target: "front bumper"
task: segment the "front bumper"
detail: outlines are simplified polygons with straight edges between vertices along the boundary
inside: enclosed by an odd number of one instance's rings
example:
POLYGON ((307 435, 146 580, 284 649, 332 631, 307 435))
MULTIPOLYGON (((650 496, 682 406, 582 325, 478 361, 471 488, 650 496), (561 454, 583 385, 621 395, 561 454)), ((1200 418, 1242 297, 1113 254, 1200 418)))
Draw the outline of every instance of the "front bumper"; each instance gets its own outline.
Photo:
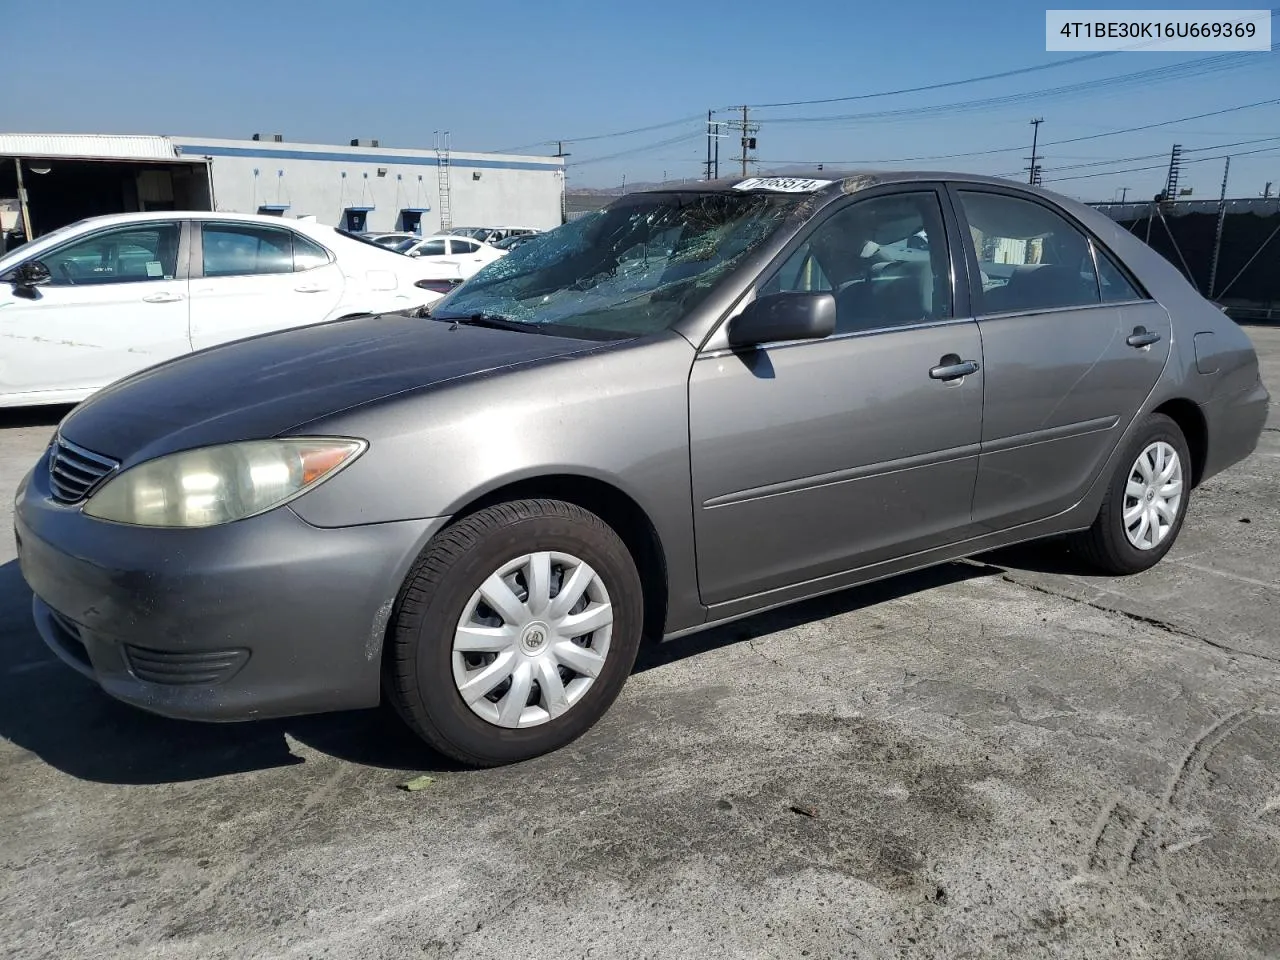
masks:
POLYGON ((199 530, 149 529, 97 521, 50 499, 45 458, 23 482, 15 508, 15 531, 22 574, 34 593, 33 610, 38 631, 58 656, 118 699, 165 716, 213 721, 242 720, 368 707, 379 701, 381 647, 397 590, 418 552, 444 520, 423 520, 329 529, 313 528, 287 507, 247 520, 199 530))

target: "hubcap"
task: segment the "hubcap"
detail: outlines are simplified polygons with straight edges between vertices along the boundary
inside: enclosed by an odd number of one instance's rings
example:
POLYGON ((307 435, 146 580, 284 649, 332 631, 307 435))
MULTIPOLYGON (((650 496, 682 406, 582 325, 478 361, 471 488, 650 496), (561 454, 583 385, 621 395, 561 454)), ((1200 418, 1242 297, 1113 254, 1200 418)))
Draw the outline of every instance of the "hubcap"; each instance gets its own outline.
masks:
POLYGON ((491 574, 471 596, 457 625, 452 650, 452 671, 458 692, 473 712, 493 725, 510 728, 534 727, 562 715, 585 695, 602 670, 610 646, 613 616, 609 594, 601 577, 584 560, 562 552, 536 552, 513 559, 491 574))
POLYGON ((1138 550, 1152 550, 1168 537, 1177 519, 1183 493, 1183 474, 1178 453, 1171 445, 1163 441, 1156 441, 1143 450, 1133 465, 1126 483, 1122 517, 1127 539, 1138 550))

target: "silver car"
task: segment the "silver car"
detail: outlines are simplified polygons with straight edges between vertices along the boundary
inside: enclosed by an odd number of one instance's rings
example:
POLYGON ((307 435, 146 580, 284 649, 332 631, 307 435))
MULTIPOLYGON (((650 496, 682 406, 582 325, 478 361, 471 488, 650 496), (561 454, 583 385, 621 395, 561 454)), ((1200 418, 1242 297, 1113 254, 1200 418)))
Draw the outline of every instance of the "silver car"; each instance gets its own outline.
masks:
POLYGON ((1127 575, 1153 566, 1175 543, 1196 484, 1251 454, 1269 401, 1249 339, 1160 256, 1100 214, 1064 198, 990 178, 899 172, 819 180, 756 178, 635 194, 517 248, 438 303, 429 318, 391 316, 298 329, 225 345, 152 368, 106 389, 69 415, 18 493, 15 532, 40 634, 63 659, 117 698, 168 716, 227 721, 390 704, 432 746, 471 765, 506 764, 563 746, 591 727, 619 694, 643 638, 673 638, 790 602, 1005 545, 1060 534, 1103 571, 1127 575))

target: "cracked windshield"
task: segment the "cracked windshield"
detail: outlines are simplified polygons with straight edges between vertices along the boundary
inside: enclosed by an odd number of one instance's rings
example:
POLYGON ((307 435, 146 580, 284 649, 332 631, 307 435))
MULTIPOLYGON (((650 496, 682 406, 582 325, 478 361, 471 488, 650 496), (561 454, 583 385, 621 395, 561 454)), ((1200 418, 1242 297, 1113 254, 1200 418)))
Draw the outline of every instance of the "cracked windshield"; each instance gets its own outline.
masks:
POLYGON ((432 316, 441 320, 481 318, 538 326, 572 327, 575 333, 606 337, 627 337, 664 330, 699 303, 731 268, 775 231, 800 201, 793 197, 712 193, 688 194, 638 194, 634 200, 592 214, 524 244, 486 268, 433 309, 432 316))

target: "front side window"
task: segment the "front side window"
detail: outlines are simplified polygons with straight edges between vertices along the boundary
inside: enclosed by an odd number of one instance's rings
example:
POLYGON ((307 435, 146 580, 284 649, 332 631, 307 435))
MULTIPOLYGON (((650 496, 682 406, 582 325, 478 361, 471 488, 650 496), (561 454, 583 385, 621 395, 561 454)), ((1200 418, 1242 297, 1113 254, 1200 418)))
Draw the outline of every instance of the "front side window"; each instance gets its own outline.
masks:
POLYGON ((952 317, 951 270, 943 218, 936 193, 923 191, 872 198, 853 203, 824 221, 761 289, 760 293, 831 291, 837 302, 836 333, 902 326, 952 317))
POLYGON ((74 286, 171 280, 176 276, 180 230, 180 223, 167 221, 136 225, 103 231, 73 242, 38 257, 51 273, 50 286, 74 286))
POLYGON ((711 192, 636 193, 541 236, 538 242, 520 245, 489 265, 431 309, 433 318, 447 319, 480 315, 567 335, 619 339, 667 330, 707 297, 715 286, 757 246, 773 235, 806 198, 778 194, 711 192))
POLYGON ((203 272, 206 277, 220 277, 279 274, 290 273, 294 271, 292 232, 285 229, 248 224, 204 223, 202 227, 203 255, 203 272))
POLYGON ((1087 237, 1063 217, 1039 203, 1002 194, 960 190, 958 194, 975 245, 982 280, 977 312, 985 314, 1061 309, 1100 303, 1098 281, 1087 237))

